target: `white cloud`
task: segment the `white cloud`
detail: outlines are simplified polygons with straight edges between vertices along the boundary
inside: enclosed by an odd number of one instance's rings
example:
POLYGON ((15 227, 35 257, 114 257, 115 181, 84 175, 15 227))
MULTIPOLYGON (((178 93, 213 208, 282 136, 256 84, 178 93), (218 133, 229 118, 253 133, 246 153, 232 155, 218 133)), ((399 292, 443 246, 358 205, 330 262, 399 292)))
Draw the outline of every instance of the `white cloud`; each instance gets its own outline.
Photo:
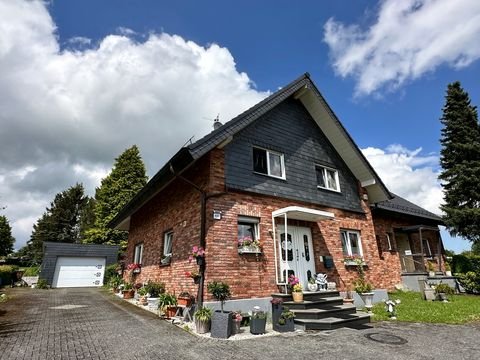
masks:
POLYGON ((356 25, 345 25, 331 18, 327 22, 324 27, 324 40, 330 48, 334 68, 337 74, 343 77, 352 76, 357 80, 355 96, 367 95, 385 90, 393 91, 408 81, 414 80, 442 65, 460 68, 467 66, 480 57, 480 0, 385 0, 380 2, 376 22, 367 29, 363 29, 356 25))
POLYGON ((233 57, 227 49, 214 44, 204 47, 175 35, 150 33, 140 42, 132 38, 135 33, 125 28, 118 28, 120 34, 110 35, 89 47, 89 39, 75 37, 61 50, 55 31, 56 26, 42 1, 20 1, 0 0, 0 201, 9 207, 4 211, 12 224, 18 247, 24 244, 30 234, 32 224, 43 212, 55 194, 78 182, 83 182, 86 190, 92 195, 99 180, 112 165, 115 158, 126 148, 135 143, 139 146, 150 176, 193 135, 197 139, 212 130, 212 123, 203 118, 214 118, 219 112, 221 121, 226 121, 264 98, 268 94, 256 91, 247 75, 237 71, 233 57))
POLYGON ((389 189, 391 191, 415 203, 436 214, 441 214, 440 207, 443 196, 441 185, 438 179, 439 163, 439 158, 435 155, 423 155, 420 148, 414 150, 410 150, 398 144, 388 146, 385 150, 369 147, 362 150, 362 151, 379 175, 389 189))

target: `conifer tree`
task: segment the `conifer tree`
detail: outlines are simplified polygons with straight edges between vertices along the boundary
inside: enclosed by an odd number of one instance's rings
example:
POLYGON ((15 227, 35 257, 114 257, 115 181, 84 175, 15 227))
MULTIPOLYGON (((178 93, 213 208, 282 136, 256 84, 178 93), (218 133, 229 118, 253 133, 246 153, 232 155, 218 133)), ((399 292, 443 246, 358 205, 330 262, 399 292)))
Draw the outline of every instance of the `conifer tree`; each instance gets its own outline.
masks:
POLYGON ((122 250, 126 248, 128 233, 124 231, 109 229, 108 224, 118 213, 136 194, 146 184, 147 180, 145 166, 141 158, 138 147, 135 145, 126 150, 116 159, 111 173, 104 178, 101 182, 101 186, 96 189, 95 198, 95 226, 86 232, 86 237, 84 242, 104 244, 120 245, 122 250))
POLYGON ((0 256, 4 256, 8 255, 13 252, 13 246, 16 239, 12 236, 11 227, 8 220, 6 216, 2 215, 0 217, 0 256))
POLYGON ((441 160, 442 171, 439 177, 444 189, 444 204, 440 207, 444 213, 444 221, 449 232, 454 236, 459 235, 475 243, 480 241, 480 127, 478 120, 476 107, 471 105, 468 93, 464 91, 458 81, 448 85, 446 99, 441 120, 443 125, 441 141, 441 160))

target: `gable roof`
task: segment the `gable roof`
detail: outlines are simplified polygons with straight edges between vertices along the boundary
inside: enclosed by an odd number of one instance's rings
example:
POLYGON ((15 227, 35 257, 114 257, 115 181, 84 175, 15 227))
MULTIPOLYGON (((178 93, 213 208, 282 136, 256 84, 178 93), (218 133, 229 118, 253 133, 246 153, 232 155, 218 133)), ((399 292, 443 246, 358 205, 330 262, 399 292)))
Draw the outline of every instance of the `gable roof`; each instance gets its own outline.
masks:
POLYGON ((109 226, 125 230, 129 229, 130 216, 140 209, 145 203, 158 193, 173 180, 174 176, 170 168, 173 167, 177 173, 182 173, 197 160, 216 147, 221 146, 231 141, 234 135, 252 123, 264 114, 291 96, 302 102, 307 110, 354 175, 366 189, 371 203, 375 203, 391 199, 391 194, 381 180, 327 103, 311 79, 309 73, 305 74, 234 118, 197 141, 180 149, 157 173, 146 185, 117 215, 109 224, 109 226))
POLYGON ((397 195, 392 193, 393 198, 382 202, 376 203, 372 208, 377 209, 418 217, 425 219, 434 221, 440 225, 444 223, 441 217, 397 195))

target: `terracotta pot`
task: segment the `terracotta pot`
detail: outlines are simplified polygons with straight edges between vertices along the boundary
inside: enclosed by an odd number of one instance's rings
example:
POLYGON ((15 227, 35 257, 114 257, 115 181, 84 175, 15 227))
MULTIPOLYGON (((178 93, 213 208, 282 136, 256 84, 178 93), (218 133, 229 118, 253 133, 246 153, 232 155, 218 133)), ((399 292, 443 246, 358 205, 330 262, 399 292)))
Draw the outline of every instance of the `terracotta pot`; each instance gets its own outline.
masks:
POLYGON ((135 293, 136 292, 132 289, 133 290, 124 290, 123 293, 123 298, 126 299, 132 299, 134 297, 135 293))
POLYGON ((187 306, 187 307, 191 306, 192 302, 192 298, 188 297, 179 297, 178 300, 178 305, 187 306))
POLYGON ((165 310, 165 317, 167 318, 171 318, 175 316, 176 312, 176 306, 168 306, 165 310))
POLYGON ((292 292, 293 301, 296 302, 303 302, 303 292, 292 292))

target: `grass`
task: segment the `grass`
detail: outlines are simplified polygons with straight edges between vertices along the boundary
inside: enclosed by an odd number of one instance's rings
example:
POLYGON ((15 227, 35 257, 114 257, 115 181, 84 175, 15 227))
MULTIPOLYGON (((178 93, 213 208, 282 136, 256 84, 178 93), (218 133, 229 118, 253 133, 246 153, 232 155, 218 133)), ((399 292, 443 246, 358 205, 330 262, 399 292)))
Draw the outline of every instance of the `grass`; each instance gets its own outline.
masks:
MULTIPOLYGON (((449 302, 445 302, 436 301, 432 302, 424 300, 419 292, 403 292, 399 291, 397 292, 389 293, 389 298, 393 300, 399 299, 401 302, 397 307, 397 321, 454 324, 462 324, 480 321, 480 296, 470 295, 452 295, 448 296, 449 302)), ((382 321, 390 319, 383 303, 378 303, 373 307, 374 321, 382 321)))

